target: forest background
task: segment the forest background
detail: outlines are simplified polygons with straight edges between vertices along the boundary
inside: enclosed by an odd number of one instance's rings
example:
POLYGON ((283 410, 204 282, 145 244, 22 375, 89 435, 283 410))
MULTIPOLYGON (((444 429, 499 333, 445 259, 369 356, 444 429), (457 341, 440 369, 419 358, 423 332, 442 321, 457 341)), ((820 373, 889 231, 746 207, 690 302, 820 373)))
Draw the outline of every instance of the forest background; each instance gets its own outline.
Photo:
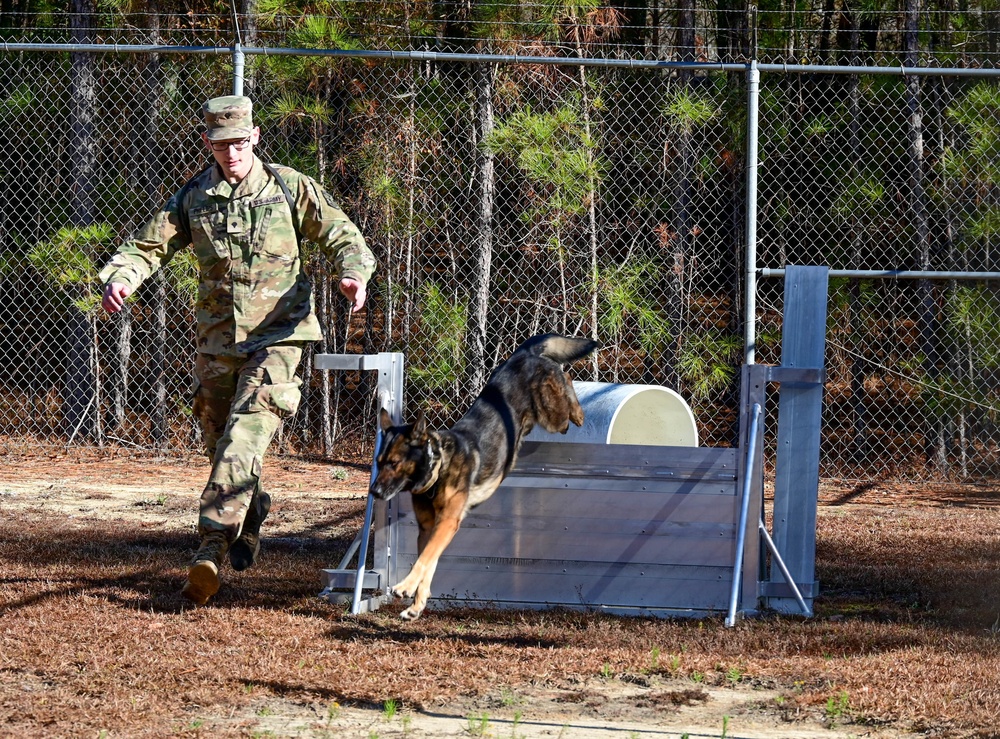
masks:
MULTIPOLYGON (((323 183, 361 227, 380 262, 368 311, 352 320, 331 285, 331 268, 312 254, 317 307, 327 334, 314 353, 405 352, 407 411, 421 407, 442 425, 460 416, 492 368, 529 334, 550 331, 594 335, 606 348, 575 371, 579 379, 672 386, 692 404, 704 446, 735 444, 739 377, 748 322, 754 325, 756 362, 780 363, 782 280, 749 282, 757 307, 746 317, 748 275, 790 264, 825 264, 836 270, 922 270, 924 280, 833 277, 830 290, 822 475, 843 478, 992 479, 1000 469, 1000 300, 997 296, 1000 154, 1000 10, 996 2, 795 0, 759 3, 635 2, 426 2, 245 0, 238 2, 0 2, 0 357, 0 444, 9 448, 74 445, 185 452, 199 447, 190 401, 197 263, 185 253, 139 290, 129 311, 110 319, 98 309, 97 271, 109 254, 208 161, 198 135, 201 102, 230 90, 239 75, 263 130, 262 157, 296 167, 323 183), (748 156, 756 149, 756 191, 748 191, 748 156)), ((316 372, 306 357, 303 408, 281 429, 281 452, 321 457, 370 455, 375 381, 364 374, 316 372)))

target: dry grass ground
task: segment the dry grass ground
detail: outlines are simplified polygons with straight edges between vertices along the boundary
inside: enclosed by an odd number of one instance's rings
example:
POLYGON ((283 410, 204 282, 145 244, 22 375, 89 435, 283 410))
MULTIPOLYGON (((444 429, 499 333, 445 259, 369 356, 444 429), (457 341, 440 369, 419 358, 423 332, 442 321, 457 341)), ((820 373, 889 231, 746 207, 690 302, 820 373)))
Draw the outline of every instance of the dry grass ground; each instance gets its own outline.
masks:
POLYGON ((504 737, 849 737, 1000 737, 1000 492, 979 487, 824 484, 819 515, 817 568, 823 590, 814 619, 762 617, 725 629, 720 618, 670 621, 563 612, 437 611, 411 624, 397 620, 398 605, 355 619, 318 597, 320 568, 336 565, 360 522, 369 470, 364 466, 272 458, 266 475, 276 504, 265 528, 265 550, 258 566, 241 575, 228 572, 224 588, 209 608, 190 609, 177 594, 193 547, 196 500, 208 470, 203 461, 38 453, 0 456, 0 734, 15 736, 101 736, 504 737))

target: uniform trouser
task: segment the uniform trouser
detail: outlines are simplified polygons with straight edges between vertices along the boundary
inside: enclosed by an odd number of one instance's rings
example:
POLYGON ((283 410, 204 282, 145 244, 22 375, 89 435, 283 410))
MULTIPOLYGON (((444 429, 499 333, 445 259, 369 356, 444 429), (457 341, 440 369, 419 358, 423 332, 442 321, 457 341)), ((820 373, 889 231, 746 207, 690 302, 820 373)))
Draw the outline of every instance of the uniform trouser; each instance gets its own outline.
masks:
POLYGON ((302 355, 302 345, 297 342, 268 346, 249 355, 214 355, 198 353, 196 360, 196 389, 193 411, 200 424, 208 456, 213 464, 209 480, 201 496, 198 528, 201 535, 221 530, 230 543, 238 537, 253 496, 260 488, 263 458, 282 420, 294 414, 301 398, 301 379, 295 374, 302 355))

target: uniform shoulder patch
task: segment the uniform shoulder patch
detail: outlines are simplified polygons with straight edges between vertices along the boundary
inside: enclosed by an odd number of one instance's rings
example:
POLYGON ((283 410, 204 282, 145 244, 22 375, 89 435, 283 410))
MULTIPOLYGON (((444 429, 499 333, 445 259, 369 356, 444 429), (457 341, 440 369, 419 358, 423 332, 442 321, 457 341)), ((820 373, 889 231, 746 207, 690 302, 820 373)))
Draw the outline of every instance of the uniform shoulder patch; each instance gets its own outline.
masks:
POLYGON ((340 205, 329 192, 325 190, 321 190, 323 198, 329 206, 335 208, 340 209, 340 205))

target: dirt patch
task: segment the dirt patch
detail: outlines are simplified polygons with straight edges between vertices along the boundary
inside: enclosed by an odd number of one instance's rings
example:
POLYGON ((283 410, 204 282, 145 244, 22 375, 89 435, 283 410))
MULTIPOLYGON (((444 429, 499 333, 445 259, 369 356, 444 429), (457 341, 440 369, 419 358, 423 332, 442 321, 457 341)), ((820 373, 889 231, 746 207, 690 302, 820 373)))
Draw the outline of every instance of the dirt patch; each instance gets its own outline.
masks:
MULTIPOLYGON (((840 727, 809 721, 785 720, 776 708, 780 692, 771 690, 721 689, 691 689, 689 680, 643 680, 639 686, 631 679, 597 678, 560 688, 528 686, 518 691, 509 690, 450 702, 420 711, 390 706, 380 709, 335 707, 323 717, 317 708, 286 705, 282 715, 255 715, 259 729, 283 736, 287 732, 289 716, 298 716, 302 733, 329 731, 333 736, 398 738, 403 737, 516 737, 523 739, 556 737, 595 739, 611 736, 632 737, 739 737, 759 739, 835 739, 859 736, 858 727, 840 727)), ((862 728, 864 736, 900 736, 893 732, 880 732, 862 728)), ((262 712, 277 708, 270 703, 262 712)))
POLYGON ((227 572, 223 589, 209 608, 192 609, 177 595, 194 546, 197 499, 209 470, 204 460, 42 452, 6 457, 0 471, 0 722, 18 736, 104 736, 499 737, 802 737, 993 736, 1000 709, 1000 626, 1000 494, 975 486, 824 485, 819 518, 818 572, 823 589, 815 619, 764 617, 725 630, 720 619, 672 620, 621 618, 592 613, 455 610, 432 612, 413 624, 399 621, 400 603, 355 619, 319 597, 319 569, 337 564, 361 522, 369 470, 362 464, 273 458, 264 475, 274 501, 259 565, 242 574, 227 572))

